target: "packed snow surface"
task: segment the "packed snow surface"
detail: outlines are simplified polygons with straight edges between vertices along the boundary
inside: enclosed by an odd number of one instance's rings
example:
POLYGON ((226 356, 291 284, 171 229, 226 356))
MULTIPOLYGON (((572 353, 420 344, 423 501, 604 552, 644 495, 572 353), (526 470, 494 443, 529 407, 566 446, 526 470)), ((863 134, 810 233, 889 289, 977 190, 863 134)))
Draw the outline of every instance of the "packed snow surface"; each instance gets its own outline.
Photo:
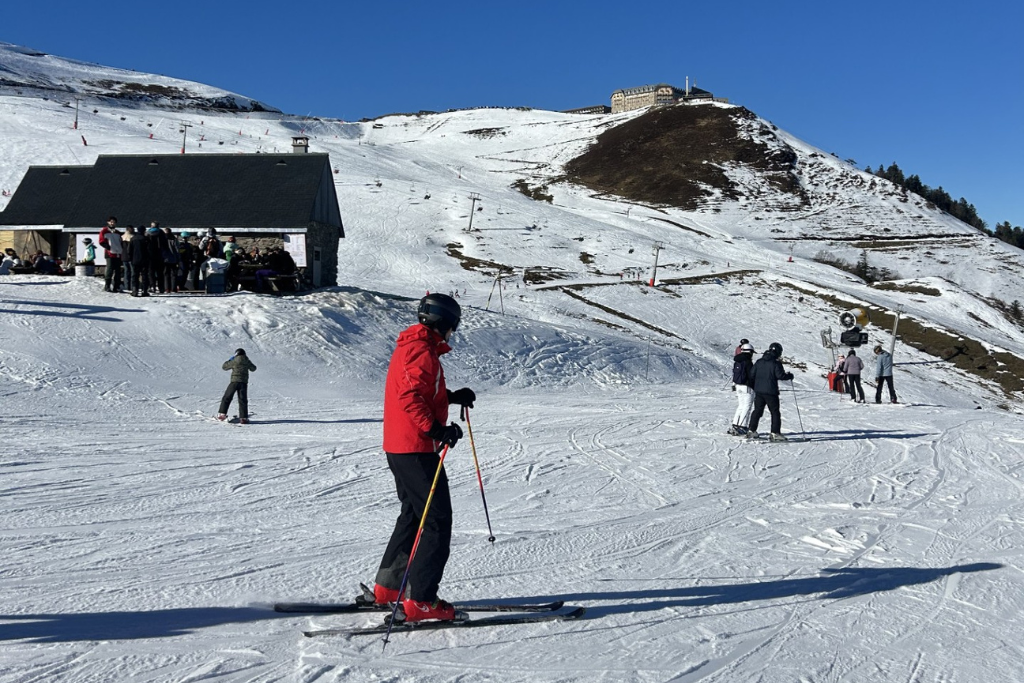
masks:
MULTIPOLYGON (((874 405, 870 356, 866 406, 826 390, 824 375, 832 361, 820 338, 841 310, 815 293, 894 310, 1020 356, 1020 332, 985 299, 1021 292, 1021 256, 922 204, 870 186, 870 177, 779 132, 798 152, 812 205, 799 214, 775 211, 757 177, 744 178, 759 199, 719 203, 700 213, 637 205, 554 182, 563 163, 587 147, 604 127, 628 119, 503 110, 392 117, 356 124, 270 114, 183 113, 95 100, 85 108, 76 131, 67 102, 0 94, 0 187, 13 190, 30 164, 91 163, 99 153, 177 153, 188 118, 188 153, 284 151, 294 134, 310 135, 312 150, 330 152, 346 233, 339 252, 342 286, 296 296, 169 296, 141 299, 102 293, 102 280, 24 275, 0 277, 0 491, 1 683, 113 681, 779 681, 1016 681, 1024 679, 1024 424, 1018 397, 895 340, 897 405, 874 405), (396 634, 384 652, 379 637, 304 638, 302 630, 376 624, 381 614, 310 616, 274 613, 273 601, 345 601, 372 579, 398 509, 381 446, 383 382, 394 339, 414 319, 415 301, 426 291, 458 292, 465 315, 444 362, 450 387, 477 391, 471 423, 494 535, 490 544, 470 442, 463 440, 446 458, 455 511, 453 550, 440 595, 455 602, 561 600, 588 608, 581 621, 396 634), (733 349, 742 336, 762 351, 777 340, 795 380, 782 386, 783 432, 807 441, 748 443, 726 434, 736 403, 728 381, 733 349), (833 234, 945 235, 922 244, 897 243, 871 256, 901 272, 916 289, 885 291, 810 259, 822 244, 774 238, 811 235, 824 224, 833 234), (258 366, 249 386, 253 424, 232 426, 212 419, 229 376, 219 368, 240 346, 258 366), (660 243, 659 287, 647 287, 655 242, 660 243), (518 180, 553 196, 550 204, 512 188, 518 180)), ((870 326, 871 343, 891 344, 890 331, 870 326)))
POLYGON ((857 405, 824 391, 820 379, 797 371, 796 391, 783 394, 784 432, 807 434, 807 443, 749 444, 724 434, 735 402, 722 377, 679 352, 656 351, 645 381, 644 346, 612 336, 469 307, 446 364, 451 386, 473 385, 480 398, 471 420, 496 542, 490 545, 469 442, 459 443, 446 460, 455 506, 455 538, 442 596, 458 601, 559 599, 589 608, 584 621, 395 635, 385 654, 377 637, 304 639, 304 629, 374 623, 381 615, 298 616, 273 613, 273 600, 345 600, 372 577, 398 507, 380 447, 382 381, 393 338, 410 320, 414 302, 350 288, 285 299, 250 295, 136 299, 102 294, 100 280, 22 276, 0 283, 0 397, 4 411, 2 528, 4 613, 0 621, 0 681, 305 681, 446 680, 545 681, 640 680, 720 681, 1017 680, 1021 675, 1024 438, 1019 417, 999 410, 976 410, 972 400, 912 372, 897 373, 902 405, 857 405), (228 376, 219 367, 240 345, 259 368, 251 380, 252 425, 230 425, 211 419, 228 376))

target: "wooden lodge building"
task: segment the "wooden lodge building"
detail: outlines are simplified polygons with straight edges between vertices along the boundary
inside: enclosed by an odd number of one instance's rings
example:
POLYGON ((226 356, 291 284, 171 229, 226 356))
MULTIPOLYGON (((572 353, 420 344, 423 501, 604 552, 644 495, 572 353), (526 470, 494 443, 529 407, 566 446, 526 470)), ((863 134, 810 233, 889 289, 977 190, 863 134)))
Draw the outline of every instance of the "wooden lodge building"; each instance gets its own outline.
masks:
MULTIPOLYGON (((13 247, 23 258, 40 249, 56 257, 82 253, 81 240, 90 235, 95 243, 109 215, 117 217, 119 230, 128 225, 147 227, 153 220, 179 234, 184 230, 200 236, 213 226, 221 239, 231 235, 246 250, 253 242, 262 248, 277 245, 288 249, 308 284, 315 287, 338 284, 338 247, 344 232, 328 154, 307 153, 307 138, 295 137, 293 154, 241 154, 100 155, 93 166, 31 166, 0 216, 0 248, 13 247)), ((97 249, 97 264, 103 264, 102 249, 97 249)))

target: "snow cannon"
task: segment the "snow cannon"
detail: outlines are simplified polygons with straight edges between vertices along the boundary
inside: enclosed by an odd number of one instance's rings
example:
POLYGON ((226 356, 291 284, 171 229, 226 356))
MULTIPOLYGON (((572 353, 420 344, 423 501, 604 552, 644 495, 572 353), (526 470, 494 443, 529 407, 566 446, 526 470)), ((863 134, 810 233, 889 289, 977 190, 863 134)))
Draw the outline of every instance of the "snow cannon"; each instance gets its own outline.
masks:
POLYGON ((861 308, 854 308, 840 314, 839 320, 840 326, 841 324, 845 330, 856 326, 863 327, 869 323, 867 312, 861 308))
POLYGON ((868 334, 861 331, 861 327, 866 326, 869 322, 867 312, 861 308, 854 308, 840 314, 839 319, 839 323, 846 330, 840 334, 840 343, 851 348, 855 348, 868 343, 868 334))

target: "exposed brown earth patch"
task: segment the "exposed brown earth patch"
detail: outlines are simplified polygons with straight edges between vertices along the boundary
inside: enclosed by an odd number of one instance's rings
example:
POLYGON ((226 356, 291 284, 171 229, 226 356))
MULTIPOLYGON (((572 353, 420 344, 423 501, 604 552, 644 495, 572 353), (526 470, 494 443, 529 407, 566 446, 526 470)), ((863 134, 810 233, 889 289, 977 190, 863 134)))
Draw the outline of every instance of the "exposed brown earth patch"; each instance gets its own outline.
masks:
POLYGON ((741 197, 740 188, 726 176, 720 164, 736 164, 747 166, 755 170, 778 190, 801 196, 799 181, 795 173, 796 153, 786 145, 773 148, 742 133, 741 123, 756 119, 756 115, 744 108, 678 105, 653 109, 644 115, 603 132, 586 152, 566 165, 567 179, 599 192, 610 193, 632 200, 693 210, 717 191, 730 200, 741 197))

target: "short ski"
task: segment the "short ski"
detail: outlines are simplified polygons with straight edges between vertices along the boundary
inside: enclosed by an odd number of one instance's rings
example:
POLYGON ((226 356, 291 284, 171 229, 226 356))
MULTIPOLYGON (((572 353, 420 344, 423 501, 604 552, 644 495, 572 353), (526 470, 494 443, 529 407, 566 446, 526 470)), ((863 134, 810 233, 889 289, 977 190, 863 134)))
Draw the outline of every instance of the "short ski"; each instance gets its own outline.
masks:
MULTIPOLYGON (((586 613, 586 608, 579 607, 570 612, 562 614, 542 614, 522 616, 498 616, 456 621, 438 621, 434 620, 409 623, 399 622, 391 628, 391 633, 449 629, 461 629, 538 623, 575 620, 580 618, 586 613)), ((349 628, 338 628, 304 631, 304 637, 371 635, 388 633, 389 627, 386 620, 385 623, 376 626, 349 628)))
MULTIPOLYGON (((381 605, 356 601, 351 603, 275 603, 274 608, 275 612, 317 614, 334 614, 373 611, 391 611, 393 606, 385 604, 381 605)), ((526 613, 553 612, 563 607, 563 601, 555 601, 550 603, 530 604, 504 603, 454 604, 454 608, 459 611, 470 612, 522 612, 526 613)))

